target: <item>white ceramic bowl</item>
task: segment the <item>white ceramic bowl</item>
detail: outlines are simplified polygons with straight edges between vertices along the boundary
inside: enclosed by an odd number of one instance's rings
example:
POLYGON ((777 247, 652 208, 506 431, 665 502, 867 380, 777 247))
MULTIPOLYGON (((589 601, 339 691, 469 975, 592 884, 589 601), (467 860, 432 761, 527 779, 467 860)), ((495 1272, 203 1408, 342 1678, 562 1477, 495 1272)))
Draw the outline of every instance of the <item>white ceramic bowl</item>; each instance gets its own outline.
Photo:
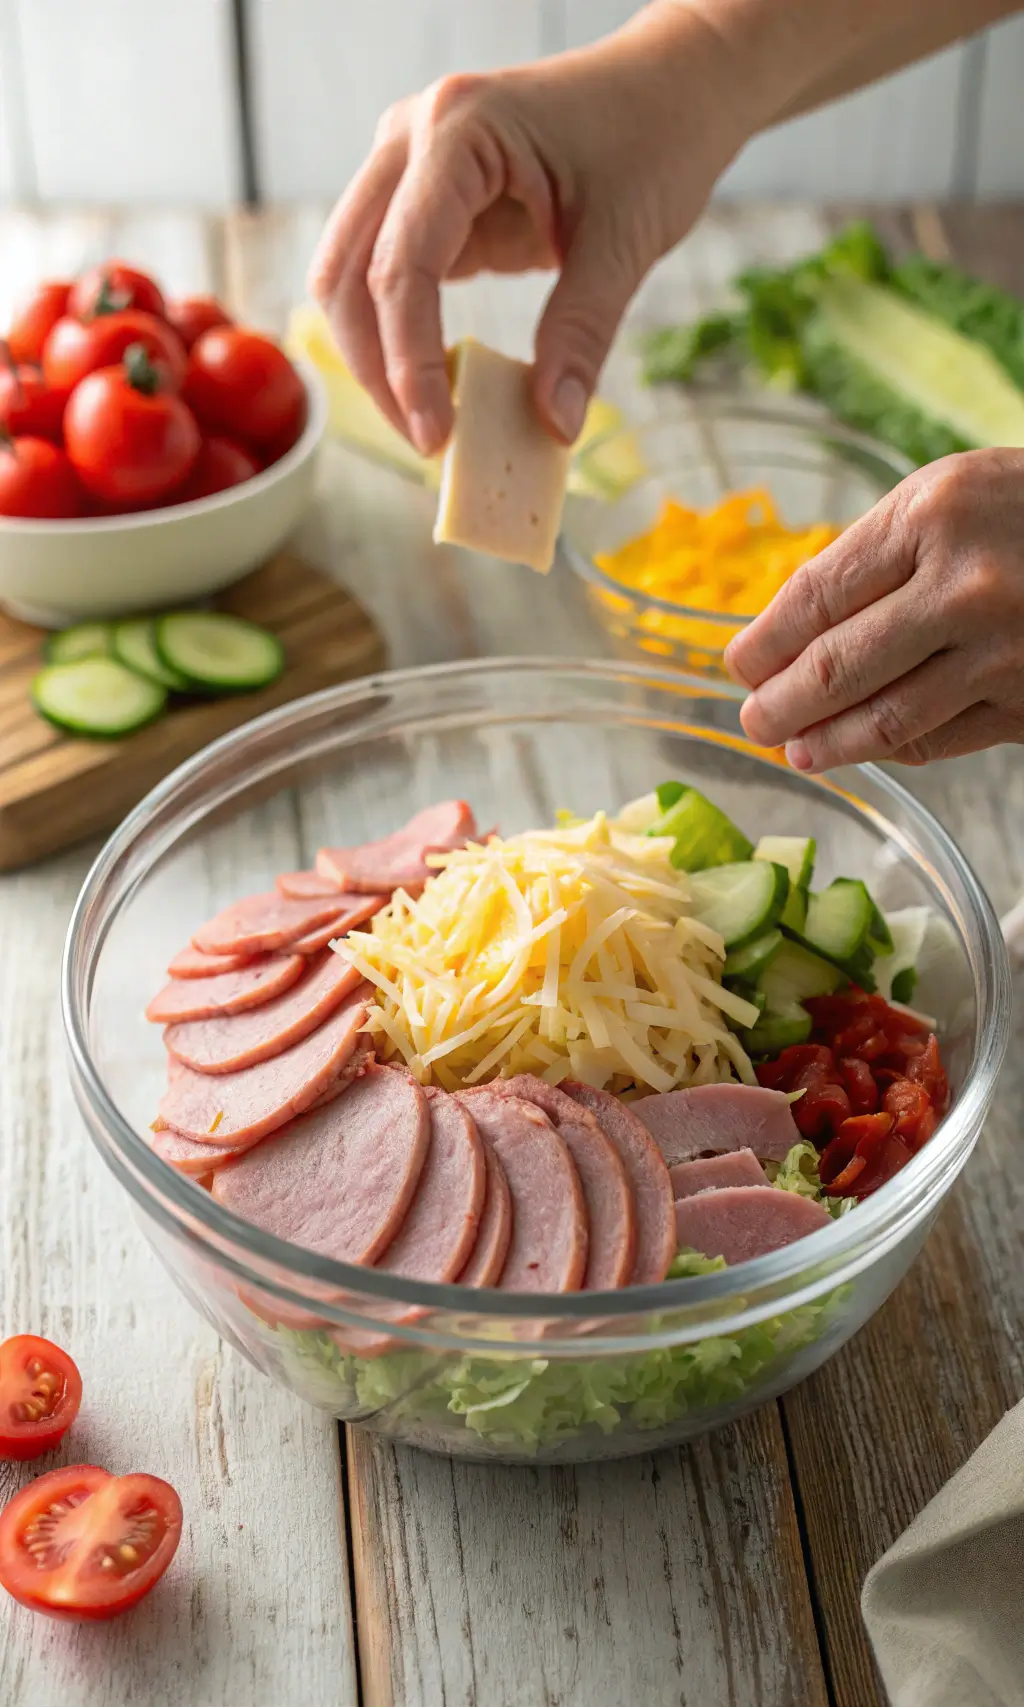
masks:
POLYGON ((200 500, 136 514, 65 521, 0 518, 0 603, 16 617, 50 628, 87 619, 113 617, 201 599, 231 584, 273 554, 297 524, 312 495, 317 455, 327 422, 327 402, 319 377, 308 364, 298 363, 308 399, 307 424, 299 440, 278 463, 243 484, 200 500))

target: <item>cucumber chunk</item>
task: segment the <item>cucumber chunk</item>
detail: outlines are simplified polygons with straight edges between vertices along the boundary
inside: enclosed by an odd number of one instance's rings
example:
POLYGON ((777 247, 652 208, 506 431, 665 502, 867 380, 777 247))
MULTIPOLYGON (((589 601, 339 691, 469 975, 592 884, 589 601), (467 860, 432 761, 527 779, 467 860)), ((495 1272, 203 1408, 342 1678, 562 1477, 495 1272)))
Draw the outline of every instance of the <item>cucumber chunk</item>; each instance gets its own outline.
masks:
POLYGON ((31 692, 34 705, 45 718, 59 728, 78 734, 106 738, 126 735, 152 721, 164 708, 167 696, 166 689, 138 675, 116 660, 107 658, 91 658, 44 668, 34 679, 31 692))
POLYGON ((283 649, 275 636, 246 620, 222 613, 200 612, 180 612, 157 619, 154 638, 157 654, 164 665, 186 680, 190 688, 199 691, 243 691, 265 686, 280 676, 285 664, 283 649))
POLYGON ((917 973, 915 967, 907 967, 893 975, 889 1000, 909 1006, 915 992, 917 981, 917 973))
POLYGON ((666 788, 680 787, 682 791, 676 800, 648 830, 650 836, 672 836, 676 843, 670 860, 674 867, 693 873, 730 863, 750 861, 753 850, 751 843, 720 809, 695 789, 674 784, 661 786, 659 797, 666 788))
POLYGON ((780 930, 772 927, 748 941, 745 945, 730 952, 725 960, 723 975, 725 981, 734 979, 754 984, 782 947, 784 940, 780 930))
POLYGON ((862 969, 866 960, 868 971, 874 957, 869 941, 875 905, 862 881, 839 878, 824 891, 809 894, 807 916, 802 935, 808 946, 843 968, 857 966, 862 969))
POLYGON ((798 1003, 780 1012, 766 1012, 751 1029, 739 1032, 740 1038, 749 1055, 756 1057, 776 1054, 784 1048, 807 1041, 812 1031, 811 1017, 798 1003))
POLYGON ((789 894, 780 921, 782 926, 798 934, 802 934, 805 927, 808 905, 808 894, 805 888, 795 887, 791 884, 789 894))
POLYGON ((155 621, 150 619, 133 619, 117 623, 113 630, 112 642, 113 654, 121 663, 141 676, 173 691, 184 692, 190 687, 187 678, 167 666, 157 653, 155 642, 155 621))
POLYGON ((837 967, 799 944, 786 939, 756 980, 758 987, 767 999, 769 1009, 774 1012, 785 1012, 794 1004, 816 996, 830 994, 843 982, 843 974, 837 967))
POLYGON ((691 885, 695 917, 722 936, 727 950, 736 948, 764 932, 778 920, 784 907, 789 888, 789 879, 783 867, 765 862, 744 861, 714 866, 692 877, 691 885))
POLYGON ((791 884, 795 888, 808 889, 812 879, 816 854, 816 844, 813 838, 766 836, 760 839, 754 851, 754 858, 782 865, 788 872, 791 884))
POLYGON ((94 621, 75 625, 48 636, 43 649, 44 660, 49 664, 59 664, 75 662, 87 658, 111 656, 113 624, 106 622, 94 621))

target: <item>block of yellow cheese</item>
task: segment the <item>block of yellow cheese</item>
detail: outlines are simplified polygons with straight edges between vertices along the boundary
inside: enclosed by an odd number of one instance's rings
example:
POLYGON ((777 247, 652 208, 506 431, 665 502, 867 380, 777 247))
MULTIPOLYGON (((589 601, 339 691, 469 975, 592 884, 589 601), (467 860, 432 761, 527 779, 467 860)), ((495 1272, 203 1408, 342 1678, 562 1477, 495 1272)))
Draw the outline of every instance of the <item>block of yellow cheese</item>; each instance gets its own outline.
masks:
POLYGON ((529 367, 468 338, 454 352, 453 398, 456 422, 444 457, 434 535, 435 542, 455 544, 544 572, 551 568, 569 471, 572 449, 555 441, 541 423, 531 397, 529 367))

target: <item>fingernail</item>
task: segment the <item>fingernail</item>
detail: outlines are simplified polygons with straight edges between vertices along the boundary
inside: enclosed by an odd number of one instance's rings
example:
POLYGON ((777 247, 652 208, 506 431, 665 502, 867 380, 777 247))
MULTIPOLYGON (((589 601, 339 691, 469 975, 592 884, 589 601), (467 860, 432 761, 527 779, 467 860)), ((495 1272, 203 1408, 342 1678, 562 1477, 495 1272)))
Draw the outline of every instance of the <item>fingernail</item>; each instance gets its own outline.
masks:
POLYGON ((587 391, 580 379, 573 375, 566 375, 559 382, 553 394, 550 413, 553 423, 566 441, 573 444, 582 429, 588 402, 587 391))
POLYGON ((443 436, 439 421, 433 411, 428 410, 412 411, 409 420, 409 428, 415 446, 421 455, 429 456, 441 448, 443 436))
POLYGON ((805 741, 799 738, 786 743, 785 751, 787 760, 791 767, 799 771, 811 771, 814 767, 814 762, 809 749, 805 741))

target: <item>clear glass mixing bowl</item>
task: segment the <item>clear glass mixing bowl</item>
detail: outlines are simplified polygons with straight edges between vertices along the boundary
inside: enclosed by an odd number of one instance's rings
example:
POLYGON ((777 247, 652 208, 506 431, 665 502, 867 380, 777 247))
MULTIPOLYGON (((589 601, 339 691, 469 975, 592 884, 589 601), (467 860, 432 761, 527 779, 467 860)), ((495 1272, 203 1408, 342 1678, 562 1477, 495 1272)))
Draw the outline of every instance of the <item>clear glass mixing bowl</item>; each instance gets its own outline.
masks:
POLYGON ((133 1204, 147 1237, 183 1291, 233 1344, 270 1376, 335 1415, 440 1452, 505 1461, 584 1460, 645 1451, 718 1425, 788 1388, 820 1365, 879 1307, 920 1249, 934 1215, 977 1141, 1007 1040, 1010 994, 1005 950, 989 903, 963 858, 937 822, 894 780, 870 766, 808 780, 741 738, 735 691, 650 666, 507 659, 384 674, 298 701, 236 731, 177 770, 136 809, 107 843, 86 881, 70 927, 63 970, 63 1006, 74 1091, 92 1137, 133 1204), (505 833, 551 821, 558 806, 586 813, 636 797, 669 775, 693 781, 751 833, 811 833, 819 843, 818 875, 861 874, 886 908, 926 901, 948 925, 946 945, 916 999, 939 1019, 955 1101, 937 1134, 896 1179, 843 1220, 781 1251, 727 1272, 613 1293, 529 1297, 402 1281, 314 1256, 242 1222, 152 1154, 144 1137, 165 1081, 160 1031, 142 1016, 170 958, 209 909, 262 886, 324 839, 352 843, 381 833, 439 796, 461 795, 505 833))

